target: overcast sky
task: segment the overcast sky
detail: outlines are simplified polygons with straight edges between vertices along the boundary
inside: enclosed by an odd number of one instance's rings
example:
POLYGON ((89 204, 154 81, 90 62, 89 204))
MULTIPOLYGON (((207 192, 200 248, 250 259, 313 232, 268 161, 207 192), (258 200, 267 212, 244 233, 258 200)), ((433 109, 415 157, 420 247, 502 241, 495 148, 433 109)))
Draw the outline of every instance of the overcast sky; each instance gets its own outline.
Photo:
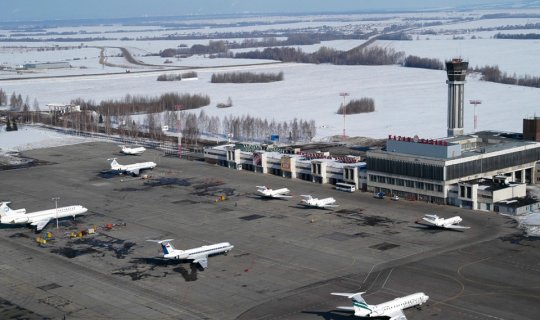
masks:
POLYGON ((417 0, 192 0, 188 1, 184 0, 0 0, 0 19, 5 21, 94 18, 117 18, 151 16, 178 16, 195 14, 246 13, 283 13, 316 12, 369 11, 380 10, 421 10, 433 8, 447 8, 451 6, 492 4, 503 3, 519 3, 527 0, 417 0))

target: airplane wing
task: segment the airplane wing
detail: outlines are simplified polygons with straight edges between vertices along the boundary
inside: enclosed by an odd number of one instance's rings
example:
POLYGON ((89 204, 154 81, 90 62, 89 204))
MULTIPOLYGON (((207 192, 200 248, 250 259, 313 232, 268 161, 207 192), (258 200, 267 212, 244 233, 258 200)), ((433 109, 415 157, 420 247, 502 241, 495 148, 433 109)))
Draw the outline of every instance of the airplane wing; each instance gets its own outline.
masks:
POLYGON ((439 226, 434 222, 435 221, 429 218, 424 217, 421 219, 435 226, 439 226))
POLYGON ((290 198, 293 196, 282 194, 275 194, 271 196, 274 198, 290 198))
POLYGON ((327 205, 322 205, 319 207, 326 208, 332 208, 339 207, 339 205, 329 204, 325 204, 327 205))
POLYGON ((206 256, 198 258, 197 258, 193 260, 193 263, 198 263, 202 268, 206 269, 208 265, 208 257, 206 256))
POLYGON ((407 319, 405 315, 402 310, 397 310, 388 314, 386 314, 386 315, 391 318, 388 320, 405 320, 407 319))
POLYGON ((127 170, 128 173, 133 175, 138 176, 140 172, 140 169, 133 169, 131 170, 127 170))
POLYGON ((351 312, 355 312, 354 307, 350 306, 338 306, 334 309, 339 310, 351 312))
POLYGON ((50 219, 51 218, 46 218, 44 219, 35 221, 31 223, 32 226, 36 226, 36 230, 39 231, 40 231, 49 223, 50 219))
POLYGON ((444 226, 445 228, 452 229, 470 229, 470 227, 468 226, 463 226, 455 224, 453 225, 448 225, 444 226))

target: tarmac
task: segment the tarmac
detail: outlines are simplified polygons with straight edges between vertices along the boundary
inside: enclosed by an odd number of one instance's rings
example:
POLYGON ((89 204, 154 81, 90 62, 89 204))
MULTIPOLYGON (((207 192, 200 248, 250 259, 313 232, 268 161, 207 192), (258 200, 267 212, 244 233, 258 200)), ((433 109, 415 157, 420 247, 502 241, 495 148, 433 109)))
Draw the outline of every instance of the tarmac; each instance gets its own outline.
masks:
POLYGON ((375 304, 416 292, 423 292, 430 297, 426 305, 404 311, 409 319, 537 319, 540 302, 540 240, 524 237, 511 219, 496 214, 404 200, 376 199, 369 192, 346 193, 334 190, 332 186, 225 168, 201 162, 168 157, 155 150, 148 150, 141 156, 122 156, 115 144, 92 142, 76 145, 28 151, 23 155, 40 160, 36 166, 0 171, 0 201, 11 201, 13 209, 26 208, 27 212, 54 208, 53 197, 60 197, 58 207, 79 204, 90 209, 84 216, 60 220, 58 230, 54 220, 39 235, 26 226, 1 226, 0 231, 0 318, 57 319, 277 319, 352 319, 352 315, 335 310, 336 306, 351 306, 347 298, 331 296, 331 292, 366 292, 364 297, 368 303, 375 304), (229 254, 210 257, 205 271, 187 263, 161 259, 160 246, 145 240, 170 238, 178 249, 184 249, 226 241, 236 246, 229 254), (123 164, 147 161, 157 162, 156 169, 144 172, 147 178, 110 175, 106 159, 113 157, 123 164), (459 215, 470 229, 461 232, 435 229, 414 222, 429 212, 445 217, 459 215), (298 205, 301 194, 336 198, 339 207, 333 210, 306 209, 298 205), (255 195, 256 185, 292 189, 293 198, 286 200, 264 200, 255 195), (96 233, 73 238, 68 235, 96 226, 96 233), (55 237, 40 246, 35 239, 50 231, 55 237))

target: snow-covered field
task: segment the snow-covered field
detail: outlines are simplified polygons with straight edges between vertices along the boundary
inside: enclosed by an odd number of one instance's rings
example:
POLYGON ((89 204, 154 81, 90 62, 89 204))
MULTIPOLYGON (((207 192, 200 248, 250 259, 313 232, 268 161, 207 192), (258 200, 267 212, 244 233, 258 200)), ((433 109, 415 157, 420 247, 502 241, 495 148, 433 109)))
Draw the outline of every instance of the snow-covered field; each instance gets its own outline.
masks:
POLYGON ((88 138, 73 136, 68 136, 46 129, 38 127, 20 125, 18 131, 14 131, 6 132, 3 127, 0 127, 0 156, 8 152, 17 152, 34 149, 46 148, 74 144, 92 141, 88 138))
MULTIPOLYGON (((344 118, 335 113, 342 102, 341 92, 349 92, 349 99, 374 98, 376 109, 373 113, 347 116, 345 120, 347 135, 383 138, 390 134, 429 137, 442 137, 446 135, 447 84, 445 72, 392 66, 352 66, 284 64, 245 66, 249 64, 270 62, 266 60, 210 59, 202 55, 183 59, 172 59, 172 66, 198 67, 199 81, 163 82, 155 81, 159 74, 181 72, 151 67, 132 67, 121 57, 110 57, 106 60, 119 66, 106 68, 99 64, 99 48, 83 48, 63 51, 40 52, 33 50, 19 49, 19 56, 6 49, 0 49, 0 63, 21 64, 27 61, 69 61, 76 68, 35 72, 34 76, 87 75, 75 78, 32 79, 0 81, 0 87, 9 94, 13 92, 39 100, 42 110, 50 102, 67 103, 73 99, 80 98, 97 101, 123 98, 126 94, 154 96, 170 92, 210 95, 211 105, 201 109, 209 115, 251 115, 280 121, 295 119, 315 120, 318 126, 317 138, 321 139, 342 133, 344 118), (284 72, 285 80, 280 82, 255 84, 212 84, 209 79, 213 73, 229 71, 284 72), (219 110, 215 105, 231 97, 234 107, 219 110), (136 73, 137 70, 157 70, 150 73, 136 73), (112 72, 122 72, 122 74, 92 76, 112 72), (133 68, 132 73, 125 73, 126 68, 133 68), (227 67, 235 64, 244 66, 227 67)), ((540 40, 502 40, 489 38, 486 33, 495 31, 469 31, 482 27, 494 27, 538 22, 540 19, 511 19, 478 20, 430 27, 442 34, 416 37, 424 28, 412 29, 413 41, 375 41, 376 45, 403 51, 407 54, 444 60, 459 57, 469 60, 470 66, 499 65, 500 69, 510 74, 540 76, 540 66, 537 62, 540 52, 540 40), (453 34, 462 30, 465 40, 452 40, 453 34), (482 35, 482 39, 471 39, 472 35, 482 35)), ((341 30, 379 30, 392 24, 410 25, 419 14, 422 21, 439 21, 445 23, 456 17, 478 18, 483 14, 495 12, 454 12, 450 13, 423 13, 333 16, 294 17, 266 17, 282 23, 270 25, 168 30, 157 26, 132 27, 116 25, 88 27, 88 31, 99 35, 136 36, 199 32, 203 33, 318 28, 333 28, 341 30), (130 30, 124 34, 117 30, 130 30)), ((469 76, 465 88, 465 132, 473 132, 473 107, 467 103, 471 99, 482 99, 482 104, 477 109, 480 130, 489 129, 521 131, 522 119, 540 113, 539 101, 540 89, 505 85, 480 81, 474 76, 469 76)), ((109 47, 106 51, 107 55, 117 55, 120 51, 111 47, 127 47, 137 59, 149 64, 164 65, 165 58, 144 55, 184 44, 206 44, 209 40, 169 41, 108 40, 92 42, 86 45, 109 47)), ((345 51, 361 44, 363 40, 335 40, 300 48, 311 53, 324 45, 345 51)), ((29 76, 0 71, 0 80, 12 77, 24 78, 29 76)), ((36 43, 2 42, 0 46, 36 46, 36 43)), ((56 45, 48 42, 39 45, 56 45)), ((87 27, 76 27, 83 31, 87 27)))

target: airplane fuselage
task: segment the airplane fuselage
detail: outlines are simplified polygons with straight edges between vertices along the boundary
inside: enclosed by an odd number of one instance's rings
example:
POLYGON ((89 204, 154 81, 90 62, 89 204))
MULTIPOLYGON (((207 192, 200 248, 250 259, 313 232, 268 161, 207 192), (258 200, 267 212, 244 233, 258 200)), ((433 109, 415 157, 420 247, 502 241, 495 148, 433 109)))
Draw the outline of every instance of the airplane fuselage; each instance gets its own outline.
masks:
POLYGON ((224 253, 231 250, 235 247, 226 241, 222 243, 214 244, 195 248, 184 250, 175 250, 172 252, 164 255, 165 258, 178 259, 195 259, 203 255, 209 256, 224 253))
POLYGON ((302 204, 306 206, 313 207, 325 208, 327 206, 333 205, 336 201, 334 198, 330 197, 329 198, 321 199, 314 198, 308 199, 303 199, 301 203, 302 204))
POLYGON ((13 210, 11 215, 5 215, 0 218, 0 222, 4 224, 22 224, 31 223, 42 220, 47 219, 52 219, 68 217, 74 217, 77 215, 87 212, 88 209, 79 205, 62 207, 59 208, 33 212, 31 213, 25 213, 24 209, 13 210))
POLYGON ((446 228, 453 225, 459 224, 462 220, 463 219, 459 216, 455 216, 447 219, 438 217, 434 215, 427 215, 421 219, 432 224, 439 227, 443 227, 446 228))
POLYGON ((419 305, 423 304, 428 300, 428 296, 421 292, 398 298, 373 306, 369 306, 373 309, 370 313, 360 314, 354 314, 360 316, 387 316, 388 314, 392 314, 398 311, 402 310, 419 305))
POLYGON ((143 153, 146 149, 144 147, 130 148, 125 147, 123 148, 122 149, 122 153, 130 155, 139 155, 143 153))

